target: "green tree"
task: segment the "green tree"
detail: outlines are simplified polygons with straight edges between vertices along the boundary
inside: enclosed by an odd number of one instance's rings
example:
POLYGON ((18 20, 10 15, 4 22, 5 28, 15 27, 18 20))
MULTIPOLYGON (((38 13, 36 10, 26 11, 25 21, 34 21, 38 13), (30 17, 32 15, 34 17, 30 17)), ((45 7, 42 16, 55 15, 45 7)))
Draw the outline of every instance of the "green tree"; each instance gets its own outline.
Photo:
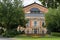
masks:
POLYGON ((58 0, 39 0, 43 2, 42 3, 43 5, 48 7, 49 8, 58 8, 58 7, 60 3, 60 1, 58 0))
POLYGON ((2 2, 0 2, 0 24, 7 29, 11 29, 16 27, 12 25, 18 25, 25 26, 26 22, 25 17, 25 15, 22 9, 23 9, 22 5, 22 1, 20 0, 14 0, 14 2, 11 1, 13 0, 2 0, 2 2))
POLYGON ((47 28, 52 31, 55 32, 60 32, 60 8, 58 9, 50 9, 48 13, 46 14, 46 18, 47 28))

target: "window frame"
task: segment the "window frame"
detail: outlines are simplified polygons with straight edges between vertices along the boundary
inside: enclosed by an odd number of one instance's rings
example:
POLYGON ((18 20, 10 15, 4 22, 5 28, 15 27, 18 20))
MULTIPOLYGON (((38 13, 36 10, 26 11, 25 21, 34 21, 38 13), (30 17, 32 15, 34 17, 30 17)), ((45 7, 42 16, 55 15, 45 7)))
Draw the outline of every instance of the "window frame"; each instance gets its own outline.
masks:
POLYGON ((40 10, 37 8, 31 8, 30 12, 33 13, 40 13, 40 10), (37 10, 34 10, 35 9, 37 10))

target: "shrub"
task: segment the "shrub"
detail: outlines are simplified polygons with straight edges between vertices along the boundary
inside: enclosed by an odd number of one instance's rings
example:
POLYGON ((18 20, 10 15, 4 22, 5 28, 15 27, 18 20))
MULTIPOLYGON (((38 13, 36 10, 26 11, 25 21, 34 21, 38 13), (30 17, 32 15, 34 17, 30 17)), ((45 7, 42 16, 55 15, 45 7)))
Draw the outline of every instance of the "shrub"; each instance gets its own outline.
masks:
POLYGON ((0 34, 1 36, 3 32, 4 34, 4 30, 2 29, 0 29, 0 34))
POLYGON ((13 37, 19 34, 19 32, 18 32, 14 29, 15 30, 10 30, 5 32, 3 35, 3 37, 13 37))
POLYGON ((60 37, 60 33, 52 33, 52 36, 60 37))

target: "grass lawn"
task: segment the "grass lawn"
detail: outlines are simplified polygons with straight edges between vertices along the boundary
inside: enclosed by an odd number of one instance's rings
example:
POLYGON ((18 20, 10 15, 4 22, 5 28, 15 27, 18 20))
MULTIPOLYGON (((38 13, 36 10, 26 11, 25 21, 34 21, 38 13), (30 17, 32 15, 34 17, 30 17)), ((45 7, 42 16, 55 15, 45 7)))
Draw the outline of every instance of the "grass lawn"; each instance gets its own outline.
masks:
POLYGON ((60 38, 32 38, 28 37, 30 38, 17 38, 14 40, 60 40, 60 38))
POLYGON ((60 40, 60 38, 17 38, 14 40, 60 40))
POLYGON ((14 40, 60 40, 60 37, 36 37, 24 36, 18 36, 14 38, 16 39, 14 40))

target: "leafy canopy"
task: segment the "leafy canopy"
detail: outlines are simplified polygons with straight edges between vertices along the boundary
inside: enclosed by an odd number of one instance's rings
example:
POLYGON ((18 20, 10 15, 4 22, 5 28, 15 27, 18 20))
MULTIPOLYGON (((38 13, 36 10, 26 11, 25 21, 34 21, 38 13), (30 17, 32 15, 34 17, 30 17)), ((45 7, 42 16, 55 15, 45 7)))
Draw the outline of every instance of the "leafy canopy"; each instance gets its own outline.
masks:
POLYGON ((25 17, 25 15, 22 9, 23 9, 22 5, 22 1, 20 0, 14 0, 14 2, 11 1, 13 0, 2 0, 2 3, 0 0, 0 26, 2 26, 8 29, 12 28, 11 27, 14 28, 14 26, 12 27, 12 25, 17 25, 25 26, 26 22, 25 17))

